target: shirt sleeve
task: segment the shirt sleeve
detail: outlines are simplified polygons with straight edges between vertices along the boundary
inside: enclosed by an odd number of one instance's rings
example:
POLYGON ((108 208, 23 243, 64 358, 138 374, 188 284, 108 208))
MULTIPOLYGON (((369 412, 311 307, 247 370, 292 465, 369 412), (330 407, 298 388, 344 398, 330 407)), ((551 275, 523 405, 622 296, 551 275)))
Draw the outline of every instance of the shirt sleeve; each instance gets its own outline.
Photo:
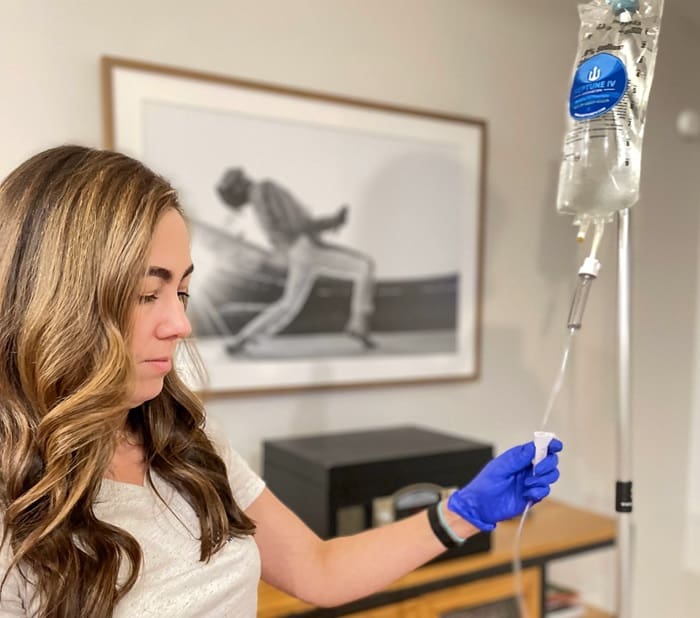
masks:
POLYGON ((253 471, 248 464, 231 446, 220 425, 209 416, 207 416, 205 431, 222 459, 226 465, 230 487, 236 504, 244 511, 259 497, 265 487, 265 481, 253 471))
MULTIPOLYGON (((22 597, 22 593, 26 588, 20 581, 21 577, 14 568, 10 573, 0 593, 0 618, 7 618, 26 617, 25 604, 22 597)), ((1 583, 11 563, 11 556, 7 541, 0 550, 0 583, 1 583)), ((2 526, 0 523, 0 540, 2 537, 2 526)))

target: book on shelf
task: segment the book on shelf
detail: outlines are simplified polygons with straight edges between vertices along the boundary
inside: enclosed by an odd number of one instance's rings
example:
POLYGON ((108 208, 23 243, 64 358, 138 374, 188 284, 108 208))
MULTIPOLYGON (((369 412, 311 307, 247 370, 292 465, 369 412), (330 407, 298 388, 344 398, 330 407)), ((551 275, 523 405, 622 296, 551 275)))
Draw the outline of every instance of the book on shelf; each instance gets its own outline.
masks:
POLYGON ((548 583, 545 590, 545 610, 546 618, 574 618, 584 616, 584 607, 579 594, 576 590, 554 584, 548 583))

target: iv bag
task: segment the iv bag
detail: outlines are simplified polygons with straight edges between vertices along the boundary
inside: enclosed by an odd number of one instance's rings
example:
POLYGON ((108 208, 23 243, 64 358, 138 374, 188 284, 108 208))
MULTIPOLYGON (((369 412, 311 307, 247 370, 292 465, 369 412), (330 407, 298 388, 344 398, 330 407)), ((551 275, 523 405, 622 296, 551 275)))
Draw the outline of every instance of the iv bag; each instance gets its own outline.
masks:
POLYGON ((648 99, 654 72, 658 38, 664 0, 593 0, 578 7, 581 23, 578 48, 572 83, 559 179, 557 202, 557 212, 576 215, 574 223, 587 226, 591 221, 604 222, 610 220, 616 211, 633 206, 638 201, 642 145, 648 99))

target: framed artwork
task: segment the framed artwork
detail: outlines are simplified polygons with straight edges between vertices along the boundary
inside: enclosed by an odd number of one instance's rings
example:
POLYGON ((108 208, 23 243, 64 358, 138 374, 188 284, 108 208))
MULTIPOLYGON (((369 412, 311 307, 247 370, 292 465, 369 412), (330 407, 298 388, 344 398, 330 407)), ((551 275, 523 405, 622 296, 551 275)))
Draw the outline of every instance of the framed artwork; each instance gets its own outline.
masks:
POLYGON ((102 60, 105 146, 138 158, 174 184, 190 224, 194 267, 188 312, 196 346, 209 376, 206 382, 192 385, 206 396, 264 391, 413 382, 475 379, 479 372, 481 249, 485 178, 486 124, 482 120, 293 89, 114 58, 102 60))

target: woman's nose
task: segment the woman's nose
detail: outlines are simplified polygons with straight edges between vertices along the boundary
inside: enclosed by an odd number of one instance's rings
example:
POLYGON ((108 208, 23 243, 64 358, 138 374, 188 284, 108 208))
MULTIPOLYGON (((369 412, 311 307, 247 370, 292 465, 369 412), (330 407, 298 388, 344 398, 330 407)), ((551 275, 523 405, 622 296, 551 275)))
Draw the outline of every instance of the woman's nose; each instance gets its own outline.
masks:
POLYGON ((186 314, 184 307, 183 306, 181 313, 181 320, 179 337, 183 339, 189 337, 192 332, 192 328, 189 319, 186 314))
POLYGON ((183 339, 189 337, 192 331, 190 322, 186 314, 185 307, 181 300, 179 298, 168 306, 167 313, 160 325, 159 334, 160 338, 176 338, 183 339))

